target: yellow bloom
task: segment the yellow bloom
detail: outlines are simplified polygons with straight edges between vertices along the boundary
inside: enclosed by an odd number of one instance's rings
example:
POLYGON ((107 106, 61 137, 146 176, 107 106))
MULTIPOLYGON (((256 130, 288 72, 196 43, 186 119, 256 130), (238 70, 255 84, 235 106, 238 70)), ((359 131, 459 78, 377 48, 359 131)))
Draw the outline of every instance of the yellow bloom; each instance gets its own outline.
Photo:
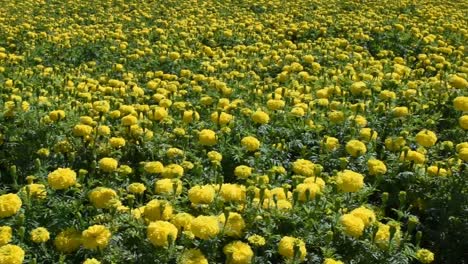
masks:
POLYGON ((363 233, 365 226, 365 225, 361 218, 356 216, 352 214, 345 214, 340 217, 340 222, 344 229, 343 231, 348 235, 349 235, 356 238, 360 237, 363 233))
POLYGON ((224 254, 225 254, 227 259, 226 262, 228 264, 250 264, 254 255, 253 251, 252 250, 249 245, 240 241, 235 241, 226 245, 223 249, 224 254))
POLYGON ((22 202, 20 198, 17 194, 9 193, 11 194, 8 194, 0 195, 0 219, 3 218, 9 217, 15 215, 20 209, 22 205, 22 202))
POLYGON ((94 258, 90 258, 86 259, 83 263, 84 264, 101 264, 101 262, 94 258))
POLYGON ((79 125, 75 125, 73 129, 73 135, 79 137, 85 137, 91 134, 93 130, 93 129, 91 126, 87 125, 77 124, 79 125))
POLYGON ((300 240, 302 239, 286 236, 284 236, 280 241, 278 247, 279 254, 286 258, 290 260, 294 258, 295 253, 294 251, 295 247, 298 247, 299 251, 299 259, 302 263, 304 261, 307 253, 304 241, 300 240))
POLYGON ((253 236, 249 236, 248 239, 249 243, 255 246, 260 247, 265 245, 266 243, 266 241, 264 237, 259 235, 251 235, 253 236))
POLYGON ((155 161, 151 162, 146 162, 144 166, 144 168, 145 172, 154 174, 158 173, 162 173, 164 169, 164 167, 162 163, 158 161, 155 161))
POLYGON ((2 246, 9 243, 11 241, 12 237, 12 228, 8 226, 0 226, 0 246, 2 246))
POLYGON ((133 194, 142 194, 146 189, 145 185, 141 183, 131 183, 127 188, 128 191, 133 194))
POLYGON ((324 144, 325 146, 328 151, 332 151, 338 148, 340 144, 338 139, 334 137, 326 137, 324 144))
POLYGON ((197 185, 193 187, 188 191, 188 197, 192 204, 210 204, 214 199, 215 195, 215 191, 214 187, 210 185, 206 185, 202 186, 197 185))
POLYGON ((130 126, 135 125, 139 122, 138 121, 137 117, 136 117, 132 115, 126 115, 128 116, 124 116, 121 120, 122 125, 125 126, 130 126))
POLYGON ((173 242, 176 240, 178 232, 177 228, 172 224, 166 221, 158 221, 154 222, 151 222, 148 227, 147 230, 147 236, 150 241, 154 246, 165 247, 169 245, 169 242, 173 242))
POLYGON ((241 141, 242 146, 249 151, 253 152, 254 151, 258 150, 260 147, 260 142, 257 138, 250 136, 246 136, 248 137, 244 137, 241 141))
POLYGON ((458 96, 460 97, 456 97, 453 101, 454 106, 455 110, 467 112, 465 111, 468 111, 468 97, 464 96, 458 96))
POLYGON ((404 117, 408 115, 409 113, 408 108, 403 106, 404 107, 397 107, 393 108, 392 113, 393 111, 393 114, 397 117, 404 117))
POLYGON ((0 264, 19 264, 23 263, 24 258, 25 254, 24 250, 20 247, 15 245, 7 244, 8 245, 1 246, 0 249, 0 264))
POLYGON ((46 242, 50 239, 50 235, 47 229, 42 227, 40 227, 31 231, 30 237, 31 235, 31 240, 35 243, 42 243, 46 242))
POLYGON ((468 88, 468 81, 463 78, 456 75, 451 75, 448 81, 450 85, 458 89, 461 89, 468 88))
POLYGON ((378 133, 374 130, 370 128, 362 128, 360 131, 360 136, 363 140, 368 142, 372 140, 376 140, 378 135, 378 133))
POLYGON ((350 214, 360 218, 363 222, 366 227, 370 225, 374 222, 376 221, 376 217, 374 211, 365 207, 361 206, 361 207, 355 209, 350 212, 350 214))
POLYGON ((416 256, 417 260, 424 264, 431 263, 434 261, 434 254, 430 251, 426 249, 420 249, 416 252, 416 256))
POLYGON ((325 264, 344 264, 342 261, 336 260, 329 258, 325 258, 324 262, 322 263, 325 264))
POLYGON ((318 192, 319 194, 320 192, 320 188, 317 184, 313 183, 300 183, 302 184, 298 184, 295 190, 299 195, 298 197, 299 201, 307 201, 308 198, 310 199, 314 199, 318 192), (307 197, 307 193, 309 196, 310 197, 307 197))
POLYGON ((177 164, 171 164, 169 165, 164 167, 162 173, 161 172, 162 177, 167 178, 179 178, 183 176, 184 174, 184 168, 181 166, 177 164))
POLYGON ((249 177, 252 173, 252 168, 249 167, 244 165, 239 165, 241 166, 237 166, 234 171, 234 175, 240 179, 245 179, 249 177))
POLYGON ((370 176, 371 175, 382 175, 386 173, 387 172, 387 168, 384 162, 381 161, 376 159, 369 159, 367 163, 368 168, 370 176))
POLYGON ((245 201, 246 197, 246 193, 245 186, 240 185, 236 184, 222 184, 219 194, 226 202, 241 202, 245 201))
POLYGON ((85 230, 82 233, 83 244, 84 248, 89 249, 104 249, 108 244, 111 237, 111 233, 108 229, 108 228, 102 225, 94 225, 89 227, 85 230))
POLYGON ((109 158, 105 157, 107 158, 102 158, 99 162, 99 167, 102 171, 107 172, 112 172, 116 170, 118 166, 118 161, 112 158, 109 158))
POLYGON ((190 231, 191 229, 191 223, 194 218, 191 214, 187 213, 178 213, 172 218, 170 222, 176 226, 179 231, 190 231))
POLYGON ((180 195, 182 193, 182 189, 183 185, 181 180, 177 179, 162 179, 155 182, 155 191, 157 194, 168 195, 173 195, 175 190, 176 195, 180 195))
POLYGON ((221 224, 224 228, 224 233, 228 236, 235 237, 239 237, 242 235, 243 231, 245 228, 245 223, 241 215, 237 213, 231 212, 229 214, 227 224, 226 222, 225 215, 223 214, 219 215, 218 218, 221 224))
POLYGON ((312 162, 308 160, 303 159, 299 159, 294 162, 293 161, 292 168, 294 173, 308 177, 310 177, 314 176, 315 171, 315 164, 312 162))
POLYGON ((224 112, 221 112, 219 115, 218 112, 215 112, 211 114, 211 121, 222 126, 229 124, 233 119, 233 116, 224 112))
POLYGON ((251 117, 254 122, 260 124, 267 124, 269 122, 270 118, 268 114, 267 113, 260 110, 257 110, 257 111, 253 113, 251 117))
POLYGON ((178 262, 176 263, 181 264, 208 264, 208 261, 201 251, 198 249, 190 249, 188 250, 187 250, 182 253, 180 258, 178 262))
POLYGON ((217 142, 217 137, 215 132, 211 130, 207 129, 203 129, 199 134, 199 143, 202 145, 208 146, 212 146, 216 144, 217 142))
POLYGON ((468 115, 464 115, 460 117, 459 120, 459 124, 462 129, 467 130, 468 130, 468 115))
POLYGON ((113 137, 109 139, 109 144, 114 148, 120 148, 124 146, 125 146, 126 142, 124 138, 118 137, 113 137))
POLYGON ((199 238, 204 240, 215 237, 220 231, 218 219, 216 216, 205 216, 201 215, 192 220, 191 225, 191 230, 195 236, 199 238))
POLYGON ((341 172, 338 172, 336 179, 337 186, 340 191, 345 192, 356 192, 360 190, 364 185, 364 176, 359 173, 354 172, 350 170, 345 170, 341 172))
POLYGON ((367 148, 366 148, 365 144, 358 140, 350 140, 346 145, 346 149, 347 153, 354 157, 359 157, 357 156, 363 155, 367 152, 367 148))
POLYGON ((90 200, 93 205, 97 208, 108 208, 115 204, 118 199, 117 193, 112 189, 108 188, 101 187, 97 187, 90 192, 89 197, 90 200))
POLYGON ((61 252, 66 253, 70 253, 77 250, 81 245, 82 241, 81 233, 73 228, 69 228, 60 232, 57 236, 54 241, 54 244, 58 251, 61 252))
POLYGON ((173 209, 170 203, 164 200, 160 200, 154 199, 149 202, 146 205, 143 212, 143 217, 149 221, 163 220, 167 220, 171 219, 173 213, 173 209))
POLYGON ((434 146, 437 140, 437 137, 435 133, 429 130, 425 129, 421 131, 416 135, 416 139, 417 143, 425 147, 429 147, 434 146))

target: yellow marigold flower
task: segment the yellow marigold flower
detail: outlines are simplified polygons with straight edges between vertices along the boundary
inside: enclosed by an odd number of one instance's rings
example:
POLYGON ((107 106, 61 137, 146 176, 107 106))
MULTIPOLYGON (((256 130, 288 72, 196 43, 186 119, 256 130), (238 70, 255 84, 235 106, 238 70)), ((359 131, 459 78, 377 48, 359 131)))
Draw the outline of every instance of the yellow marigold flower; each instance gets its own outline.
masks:
POLYGON ((179 231, 190 231, 191 229, 191 223, 194 218, 191 214, 187 213, 178 213, 172 218, 170 222, 176 226, 179 231))
POLYGON ((93 129, 91 126, 87 125, 77 124, 79 125, 75 125, 73 129, 73 135, 79 137, 85 137, 91 134, 93 130, 93 129))
POLYGON ((122 125, 125 126, 129 126, 136 125, 138 122, 138 118, 132 115, 126 115, 128 116, 124 116, 121 120, 122 125))
POLYGON ((217 137, 215 132, 209 129, 203 129, 199 134, 199 143, 202 145, 208 146, 212 146, 216 144, 217 142, 217 137))
POLYGON ((48 174, 48 183, 50 187, 56 190, 59 190, 66 189, 76 184, 76 173, 72 170, 68 168, 59 168, 54 171, 48 174))
POLYGON ((293 161, 292 168, 294 173, 298 174, 303 176, 310 177, 314 176, 315 170, 315 164, 312 162, 308 160, 303 159, 299 159, 294 162, 293 161))
POLYGON ((351 211, 350 214, 360 218, 363 222, 366 227, 370 225, 374 222, 376 221, 376 217, 374 211, 365 207, 361 206, 351 211))
POLYGON ((419 249, 416 253, 416 259, 420 262, 425 264, 430 263, 432 263, 434 260, 434 254, 430 251, 426 249, 419 249))
POLYGON ((190 249, 188 250, 187 250, 182 253, 180 258, 178 262, 176 263, 181 264, 208 264, 208 261, 201 251, 198 249, 190 249))
POLYGON ((169 165, 164 167, 162 173, 161 172, 162 177, 167 178, 179 178, 183 176, 184 174, 184 168, 181 166, 177 164, 171 164, 169 165))
POLYGON ((367 149, 364 143, 358 140, 350 140, 346 145, 345 150, 346 148, 347 153, 354 157, 359 157, 357 156, 364 155, 367 151, 367 149))
POLYGON ((146 205, 143 212, 143 217, 147 219, 148 221, 167 220, 171 219, 173 213, 173 209, 170 203, 166 201, 154 199, 149 202, 146 205))
POLYGON ((360 131, 360 136, 363 140, 368 142, 372 140, 376 140, 378 135, 378 133, 374 130, 370 128, 362 128, 360 131))
POLYGON ((154 246, 165 247, 176 240, 178 232, 177 228, 172 224, 170 222, 164 221, 158 221, 154 222, 151 222, 148 227, 147 230, 147 236, 150 241, 154 246))
POLYGON ((361 218, 356 216, 352 214, 345 214, 340 217, 340 222, 344 229, 344 232, 348 235, 353 237, 358 238, 362 235, 365 227, 365 225, 361 218))
POLYGON ((192 220, 191 225, 191 230, 195 236, 195 237, 206 240, 207 239, 215 237, 220 231, 218 219, 216 216, 205 216, 201 215, 203 216, 199 216, 192 220))
POLYGON ((97 130, 98 134, 98 135, 102 136, 106 136, 110 135, 111 132, 110 127, 104 125, 100 125, 102 126, 99 126, 97 130))
POLYGON ((42 148, 40 149, 36 152, 39 156, 44 157, 48 157, 50 154, 50 150, 46 148, 42 148))
POLYGON ((244 165, 239 165, 241 166, 237 166, 234 171, 234 175, 240 179, 245 179, 249 177, 252 173, 252 168, 244 165))
POLYGON ((403 147, 406 145, 406 140, 402 137, 399 137, 395 138, 389 138, 385 139, 385 147, 391 151, 398 151, 403 147))
POLYGON ((423 164, 425 161, 426 160, 425 155, 419 152, 410 150, 405 154, 403 151, 400 156, 400 160, 405 160, 414 162, 416 164, 423 164))
POLYGON ((397 117, 404 117, 408 115, 409 113, 409 111, 407 107, 403 106, 401 107, 397 107, 393 108, 392 113, 393 111, 393 114, 397 117))
POLYGON ((245 223, 241 215, 237 213, 233 212, 229 213, 227 224, 226 222, 225 215, 223 214, 219 215, 218 218, 221 224, 224 228, 224 232, 227 236, 236 237, 240 237, 242 234, 245 228, 245 223))
POLYGON ((219 194, 226 202, 241 202, 245 201, 246 197, 246 193, 245 186, 240 185, 236 184, 222 184, 219 194))
POLYGON ((34 243, 44 243, 48 241, 50 239, 50 235, 47 229, 42 227, 39 227, 31 231, 30 235, 31 239, 34 243))
MULTIPOLYGON (((322 178, 318 177, 308 177, 304 179, 303 183, 308 184, 312 184, 310 183, 317 184, 321 191, 322 190, 324 189, 326 184, 324 180, 322 178)), ((272 192, 273 194, 273 189, 272 192)))
POLYGON ((327 136, 324 142, 325 147, 328 151, 332 151, 338 148, 340 144, 338 139, 334 137, 329 137, 327 136))
POLYGON ((98 187, 94 189, 89 193, 89 198, 92 204, 97 208, 108 208, 115 204, 118 199, 117 193, 112 189, 103 187, 98 187))
POLYGON ((267 101, 267 107, 268 109, 273 111, 283 109, 285 105, 285 101, 278 99, 271 99, 267 101))
POLYGON ((259 235, 255 235, 257 234, 248 237, 248 242, 254 246, 260 247, 265 245, 266 243, 266 241, 264 237, 259 235))
POLYGON ((222 158, 222 154, 216 151, 211 151, 207 153, 207 155, 211 162, 215 163, 219 163, 221 162, 223 157, 222 158))
POLYGON ((466 148, 462 148, 458 151, 458 155, 460 159, 466 162, 468 162, 468 147, 464 147, 466 148))
POLYGON ((387 168, 384 162, 381 161, 377 159, 369 159, 367 163, 368 168, 370 176, 371 175, 382 175, 386 173, 387 172, 387 168))
POLYGON ((434 146, 437 140, 437 137, 435 133, 429 130, 425 129, 421 131, 416 135, 416 139, 417 143, 425 147, 429 147, 434 146))
POLYGON ((1 246, 0 249, 0 263, 3 264, 22 264, 24 260, 25 253, 23 249, 20 247, 16 245, 6 244, 8 245, 1 246))
POLYGON ((244 137, 241 141, 242 146, 249 151, 253 151, 251 152, 258 150, 260 147, 260 142, 257 138, 250 136, 246 136, 248 137, 244 137))
POLYGON ((176 148, 169 148, 168 150, 167 148, 166 155, 170 158, 174 158, 184 156, 184 151, 180 149, 176 148))
POLYGON ((335 110, 328 113, 328 117, 332 123, 340 123, 344 121, 345 117, 344 118, 344 113, 341 111, 335 111, 335 110))
MULTIPOLYGON (((376 233, 375 234, 374 241, 377 245, 379 248, 384 249, 388 247, 390 238, 390 231, 391 225, 389 224, 384 224, 379 222, 378 225, 378 229, 376 233)), ((393 236, 392 241, 394 241, 399 244, 401 234, 399 228, 400 227, 396 227, 396 231, 393 236)))
POLYGON ((460 117, 459 120, 459 124, 462 129, 467 130, 468 130, 468 115, 464 115, 460 117))
POLYGON ((132 173, 133 172, 132 168, 127 165, 121 165, 118 170, 119 173, 123 175, 128 175, 132 173))
POLYGON ((15 215, 20 209, 22 205, 22 202, 20 198, 17 194, 9 193, 11 194, 8 194, 0 195, 0 219, 3 218, 9 217, 15 215))
POLYGON ((124 146, 125 146, 126 142, 124 138, 120 137, 113 137, 109 139, 109 144, 114 148, 120 148, 124 146))
POLYGON ((12 237, 12 228, 8 226, 0 226, 0 246, 2 246, 9 243, 11 241, 12 237))
POLYGON ((223 249, 223 251, 226 256, 227 260, 226 259, 226 264, 250 264, 254 255, 253 251, 252 250, 249 245, 240 241, 235 241, 226 245, 223 249))
POLYGON ((253 113, 251 117, 254 122, 260 124, 267 124, 269 122, 270 118, 268 114, 267 113, 260 110, 257 110, 257 111, 253 113))
POLYGON ((84 264, 101 264, 101 262, 94 258, 90 258, 86 259, 83 263, 84 264))
POLYGON ((93 102, 93 109, 98 112, 101 113, 107 113, 110 109, 110 105, 108 101, 103 100, 101 101, 97 101, 93 102))
POLYGON ((429 166, 427 169, 427 171, 428 175, 433 176, 439 176, 444 177, 448 175, 448 173, 446 169, 441 168, 437 166, 429 166))
POLYGON ((112 158, 109 158, 105 157, 107 158, 102 158, 99 162, 99 167, 102 171, 107 172, 112 172, 116 170, 118 166, 118 161, 112 158))
POLYGON ((176 195, 180 195, 182 193, 182 189, 183 185, 181 180, 177 179, 162 179, 155 182, 155 191, 157 194, 168 195, 173 195, 175 190, 176 195))
POLYGON ((350 90, 353 95, 357 95, 365 91, 367 87, 365 83, 361 81, 358 82, 356 82, 351 85, 350 90))
POLYGON ((340 191, 345 192, 356 192, 360 190, 364 185, 364 177, 362 174, 349 170, 345 170, 341 172, 338 172, 336 179, 337 186, 340 191))
POLYGON ((210 204, 214 199, 215 195, 215 191, 214 187, 210 185, 206 185, 202 186, 197 185, 193 187, 188 191, 188 197, 192 204, 210 204))
POLYGON ((200 119, 198 112, 192 110, 188 110, 183 112, 183 116, 182 118, 183 122, 188 123, 192 123, 190 122, 196 121, 200 119))
POLYGON ((95 225, 88 227, 89 228, 82 232, 82 240, 84 248, 93 250, 96 249, 103 249, 107 246, 109 242, 111 237, 111 233, 108 229, 108 228, 102 225, 95 225))
POLYGON ((325 258, 324 262, 322 263, 325 264, 344 264, 342 261, 336 260, 329 258, 325 258))
POLYGON ((455 110, 467 112, 465 111, 468 111, 468 97, 464 96, 457 96, 453 101, 454 106, 455 110))
POLYGON ((78 231, 72 228, 68 228, 60 232, 56 237, 54 241, 54 244, 58 251, 64 253, 70 253, 76 251, 81 246, 82 240, 81 233, 78 231))
MULTIPOLYGON (((158 107, 149 112, 149 114, 148 118, 151 120, 161 121, 165 119, 168 115, 168 114, 167 110, 163 107, 158 107)), ((160 103, 161 105, 161 102, 160 103)))
POLYGON ((154 174, 158 173, 162 173, 164 169, 164 167, 162 163, 158 161, 152 162, 146 162, 144 166, 144 170, 145 172, 154 174))
POLYGON ((53 121, 63 120, 64 119, 66 115, 64 111, 62 110, 54 110, 56 111, 51 111, 49 114, 49 118, 53 121))
POLYGON ((311 183, 300 183, 302 184, 298 184, 295 190, 299 195, 298 197, 299 201, 307 201, 308 197, 310 199, 314 199, 318 192, 319 194, 320 192, 321 188, 317 185, 319 184, 311 183), (309 197, 306 196, 308 195, 309 197))
POLYGON ((294 258, 295 253, 294 251, 296 246, 299 250, 299 258, 300 262, 304 262, 307 253, 304 241, 301 240, 301 239, 288 236, 284 236, 280 241, 278 247, 279 254, 286 258, 290 260, 294 258))
POLYGON ((132 193, 133 194, 139 194, 139 195, 143 194, 146 189, 145 185, 141 183, 131 183, 127 188, 128 192, 132 193))
POLYGON ((296 106, 297 107, 293 107, 290 112, 292 116, 298 117, 302 117, 306 115, 304 108, 296 106))
POLYGON ((461 77, 456 75, 451 75, 448 81, 450 85, 458 89, 461 89, 468 88, 468 81, 461 77))
POLYGON ((229 124, 233 119, 233 116, 224 112, 221 112, 219 115, 218 112, 215 112, 211 114, 211 121, 222 126, 229 124))

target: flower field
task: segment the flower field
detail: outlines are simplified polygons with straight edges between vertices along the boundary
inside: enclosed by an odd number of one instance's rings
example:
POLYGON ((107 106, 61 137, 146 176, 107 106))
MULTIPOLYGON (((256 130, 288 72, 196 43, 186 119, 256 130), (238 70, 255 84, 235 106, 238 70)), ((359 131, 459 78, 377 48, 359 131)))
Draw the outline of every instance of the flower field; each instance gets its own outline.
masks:
POLYGON ((466 52, 468 40, 467 1, 404 0, 400 1, 306 0, 289 1, 271 0, 182 1, 91 0, 5 0, 0 7, 0 264, 33 263, 84 263, 279 264, 318 263, 322 264, 381 263, 468 263, 468 57, 466 52))

